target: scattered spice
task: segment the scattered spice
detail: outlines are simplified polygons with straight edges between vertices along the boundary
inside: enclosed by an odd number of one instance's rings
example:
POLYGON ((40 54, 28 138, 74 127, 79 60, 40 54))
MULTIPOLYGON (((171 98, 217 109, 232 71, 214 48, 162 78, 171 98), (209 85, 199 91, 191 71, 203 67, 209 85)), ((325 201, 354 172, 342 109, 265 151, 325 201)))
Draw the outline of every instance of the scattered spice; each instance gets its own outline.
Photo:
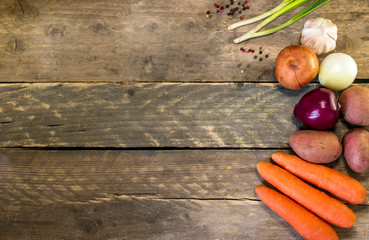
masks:
POLYGON ((265 56, 265 58, 268 58, 269 57, 267 53, 265 56))
POLYGON ((257 59, 257 56, 255 54, 254 59, 257 59))
POLYGON ((260 50, 259 53, 260 54, 264 53, 260 50))
POLYGON ((261 58, 259 58, 260 63, 263 59, 261 58))

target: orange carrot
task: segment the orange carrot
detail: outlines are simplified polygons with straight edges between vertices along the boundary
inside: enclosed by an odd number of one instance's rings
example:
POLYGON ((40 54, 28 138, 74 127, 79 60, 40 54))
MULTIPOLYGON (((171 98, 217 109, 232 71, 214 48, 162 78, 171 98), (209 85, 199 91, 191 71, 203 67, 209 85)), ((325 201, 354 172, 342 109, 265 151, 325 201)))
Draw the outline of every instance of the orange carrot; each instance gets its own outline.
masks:
POLYGON ((267 162, 261 162, 257 164, 257 169, 260 175, 268 182, 285 194, 327 222, 342 228, 347 228, 352 227, 356 219, 356 216, 350 208, 343 203, 319 190, 311 186, 282 168, 267 162))
POLYGON ((284 195, 265 186, 256 186, 255 191, 258 196, 267 206, 290 224, 304 239, 309 240, 338 240, 338 236, 335 230, 331 226, 309 211, 300 205, 284 195))
POLYGON ((296 156, 278 152, 272 154, 272 158, 275 162, 294 175, 327 191, 338 198, 350 204, 360 204, 366 201, 366 191, 364 187, 356 180, 340 172, 330 168, 323 165, 311 163, 304 160, 296 156))

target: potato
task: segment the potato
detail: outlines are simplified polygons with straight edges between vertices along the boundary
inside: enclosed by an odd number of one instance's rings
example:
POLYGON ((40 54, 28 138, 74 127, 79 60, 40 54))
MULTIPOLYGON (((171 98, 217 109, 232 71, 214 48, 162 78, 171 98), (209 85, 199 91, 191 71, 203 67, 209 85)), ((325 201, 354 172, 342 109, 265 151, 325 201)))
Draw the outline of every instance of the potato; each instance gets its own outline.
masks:
POLYGON ((345 120, 349 123, 360 126, 369 126, 369 88, 364 87, 360 86, 353 86, 344 90, 339 98, 339 103, 341 107, 341 112, 345 120))
POLYGON ((367 173, 369 170, 369 132, 363 129, 359 128, 355 128, 347 132, 343 137, 342 143, 343 141, 344 156, 349 167, 354 171, 358 173, 367 173))
POLYGON ((289 143, 291 147, 298 156, 307 161, 315 163, 327 163, 335 161, 342 153, 342 146, 337 136, 332 132, 327 131, 307 130, 300 130, 292 134, 289 138, 289 143))

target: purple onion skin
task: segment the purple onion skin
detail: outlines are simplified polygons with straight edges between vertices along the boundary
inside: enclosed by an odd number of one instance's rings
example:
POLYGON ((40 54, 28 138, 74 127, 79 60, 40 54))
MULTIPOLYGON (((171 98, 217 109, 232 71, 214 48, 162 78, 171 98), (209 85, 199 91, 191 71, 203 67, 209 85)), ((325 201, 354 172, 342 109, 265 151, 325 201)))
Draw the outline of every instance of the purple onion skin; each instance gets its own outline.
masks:
POLYGON ((304 95, 296 105, 294 109, 294 116, 299 120, 305 125, 311 128, 321 130, 331 128, 336 124, 339 118, 339 108, 338 101, 337 97, 334 92, 328 89, 324 88, 319 88, 309 92, 304 95))

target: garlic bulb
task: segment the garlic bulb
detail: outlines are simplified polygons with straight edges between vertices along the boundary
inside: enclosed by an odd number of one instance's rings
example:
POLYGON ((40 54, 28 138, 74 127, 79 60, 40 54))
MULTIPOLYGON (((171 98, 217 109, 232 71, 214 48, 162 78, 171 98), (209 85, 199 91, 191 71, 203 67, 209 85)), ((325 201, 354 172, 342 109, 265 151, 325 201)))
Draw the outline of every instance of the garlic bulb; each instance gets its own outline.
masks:
POLYGON ((321 54, 326 53, 333 50, 336 46, 337 34, 337 27, 330 19, 316 18, 318 19, 307 20, 304 25, 304 29, 302 31, 301 41, 300 39, 301 44, 313 50, 317 55, 321 54))

